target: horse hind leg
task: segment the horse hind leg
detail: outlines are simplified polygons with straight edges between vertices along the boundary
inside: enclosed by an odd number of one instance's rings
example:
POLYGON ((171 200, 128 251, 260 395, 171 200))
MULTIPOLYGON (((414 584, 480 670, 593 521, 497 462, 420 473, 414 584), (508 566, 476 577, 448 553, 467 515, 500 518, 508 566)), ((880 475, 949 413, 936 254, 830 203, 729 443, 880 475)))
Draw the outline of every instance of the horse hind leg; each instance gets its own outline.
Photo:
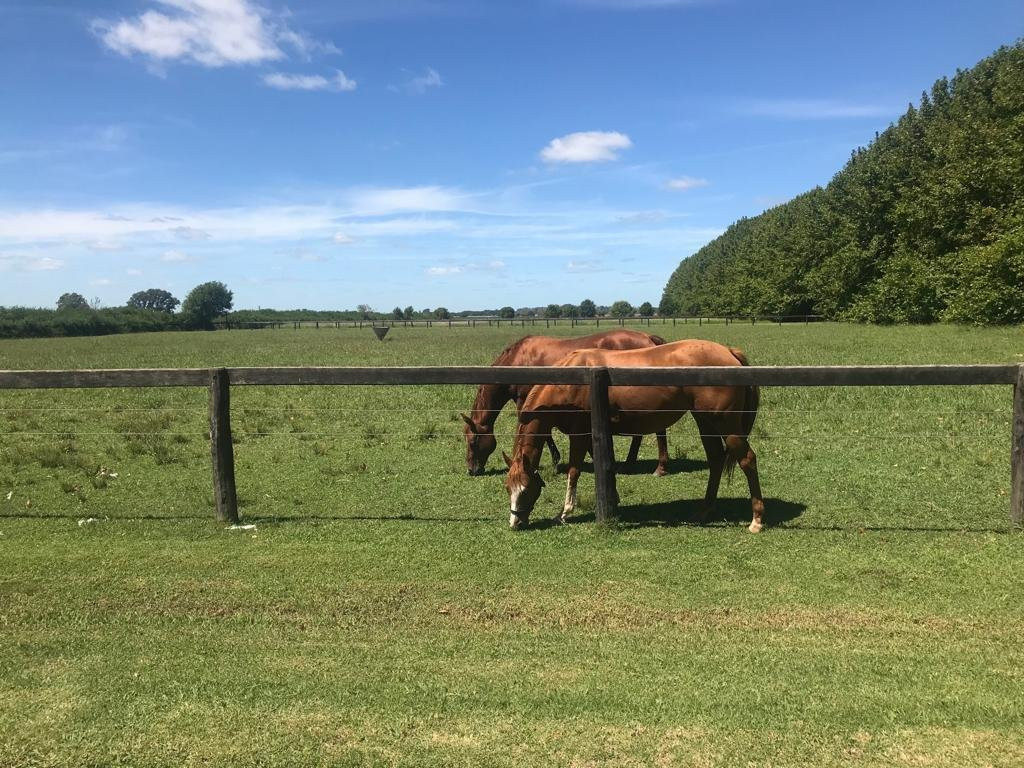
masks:
POLYGON ((747 479, 751 498, 752 510, 752 520, 748 529, 752 533, 759 533, 763 527, 764 504, 758 474, 756 456, 745 437, 733 434, 727 437, 725 441, 727 451, 732 459, 737 462, 747 479))
POLYGON ((667 436, 665 431, 656 433, 656 439, 658 450, 658 464, 653 474, 659 477, 664 477, 667 473, 668 456, 667 441, 667 436))
POLYGON ((705 496, 702 507, 697 517, 697 521, 702 524, 713 514, 717 498, 718 492, 726 460, 726 448, 720 436, 713 434, 705 434, 702 428, 701 440, 706 454, 709 467, 709 477, 705 496))
POLYGON ((549 450, 556 473, 559 467, 561 456, 553 437, 553 435, 549 435, 546 439, 546 444, 549 450))
POLYGON ((627 455, 625 463, 627 467, 632 467, 637 462, 642 441, 642 435, 634 435, 631 440, 630 448, 627 455))

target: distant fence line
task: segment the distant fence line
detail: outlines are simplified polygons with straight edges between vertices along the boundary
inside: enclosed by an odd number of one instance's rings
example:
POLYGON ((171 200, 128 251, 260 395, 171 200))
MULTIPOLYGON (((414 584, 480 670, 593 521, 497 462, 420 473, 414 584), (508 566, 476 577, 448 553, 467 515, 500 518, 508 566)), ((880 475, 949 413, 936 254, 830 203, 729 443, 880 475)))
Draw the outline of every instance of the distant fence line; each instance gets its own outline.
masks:
POLYGON ((319 328, 422 327, 499 327, 503 326, 536 327, 601 327, 603 322, 606 326, 644 325, 691 324, 703 325, 715 323, 724 324, 770 322, 780 324, 822 322, 825 316, 808 314, 800 315, 781 315, 704 315, 664 317, 660 316, 623 318, 607 317, 581 318, 556 318, 528 317, 506 318, 490 317, 400 320, 396 319, 360 320, 275 320, 263 321, 219 320, 214 323, 215 328, 222 330, 248 329, 319 328))
POLYGON ((610 386, 857 386, 1012 385, 1010 518, 1014 528, 1024 526, 1024 364, 995 365, 659 367, 652 368, 471 366, 467 367, 272 367, 193 369, 114 369, 98 370, 0 371, 0 389, 208 386, 209 394, 209 419, 216 519, 236 523, 238 518, 230 412, 230 387, 257 385, 417 385, 458 384, 564 384, 589 386, 597 521, 607 520, 614 514, 615 476, 608 390, 610 386))

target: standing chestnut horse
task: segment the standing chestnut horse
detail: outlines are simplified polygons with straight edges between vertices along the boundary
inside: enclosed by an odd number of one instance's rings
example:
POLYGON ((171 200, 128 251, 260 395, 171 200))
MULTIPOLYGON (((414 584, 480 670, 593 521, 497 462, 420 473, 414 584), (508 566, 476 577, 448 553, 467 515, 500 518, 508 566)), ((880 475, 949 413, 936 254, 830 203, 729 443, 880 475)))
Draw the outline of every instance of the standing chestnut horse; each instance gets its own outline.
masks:
MULTIPOLYGON (((747 441, 759 406, 759 389, 755 386, 614 386, 609 388, 612 433, 640 435, 665 430, 690 410, 698 426, 710 469, 701 522, 712 512, 723 471, 738 463, 747 478, 754 516, 748 530, 753 533, 761 531, 764 508, 754 452, 747 441)), ((544 484, 537 471, 541 450, 554 427, 570 436, 569 470, 565 501, 560 520, 564 521, 576 506, 576 486, 584 459, 591 445, 591 421, 588 386, 572 385, 535 385, 521 409, 513 457, 503 456, 509 468, 505 483, 510 499, 510 528, 525 526, 544 484)), ((646 349, 619 351, 591 349, 572 352, 557 364, 561 366, 644 367, 651 366, 736 366, 748 364, 742 351, 709 341, 686 340, 646 349)))
MULTIPOLYGON (((558 338, 542 336, 527 336, 508 346, 491 365, 498 366, 552 366, 572 351, 589 348, 616 350, 648 348, 666 343, 661 337, 643 332, 620 329, 597 333, 582 337, 558 338)), ((467 446, 466 457, 468 471, 471 476, 483 474, 487 459, 497 447, 493 429, 500 412, 509 400, 514 400, 518 412, 533 385, 481 385, 477 391, 470 415, 460 414, 465 423, 464 432, 467 446)), ((659 459, 655 474, 662 477, 665 473, 668 459, 666 438, 663 430, 657 433, 659 459)), ((633 439, 626 464, 635 463, 642 439, 638 436, 633 439)), ((549 434, 547 442, 555 467, 559 463, 560 455, 554 441, 549 434)))

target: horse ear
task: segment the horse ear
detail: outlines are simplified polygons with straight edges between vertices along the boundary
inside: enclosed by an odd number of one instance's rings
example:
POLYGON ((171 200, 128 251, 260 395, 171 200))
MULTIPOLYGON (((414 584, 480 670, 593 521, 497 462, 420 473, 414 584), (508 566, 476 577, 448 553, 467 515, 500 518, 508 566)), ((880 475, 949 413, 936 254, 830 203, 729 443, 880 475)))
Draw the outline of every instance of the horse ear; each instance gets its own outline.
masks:
POLYGON ((462 419, 470 429, 472 431, 475 433, 477 431, 476 426, 472 419, 468 416, 464 414, 460 413, 462 419))
POLYGON ((507 467, 511 468, 512 464, 513 463, 511 458, 503 451, 502 454, 503 459, 507 466, 507 467))

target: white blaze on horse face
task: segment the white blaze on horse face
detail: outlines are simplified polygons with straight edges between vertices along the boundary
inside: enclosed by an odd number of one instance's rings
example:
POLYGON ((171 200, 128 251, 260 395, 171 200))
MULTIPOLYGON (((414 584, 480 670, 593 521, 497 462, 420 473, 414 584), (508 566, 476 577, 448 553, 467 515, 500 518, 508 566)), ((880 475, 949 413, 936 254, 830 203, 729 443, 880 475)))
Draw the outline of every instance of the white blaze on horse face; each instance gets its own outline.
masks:
POLYGON ((510 492, 510 507, 512 512, 519 512, 519 500, 526 486, 520 484, 514 487, 510 492))

